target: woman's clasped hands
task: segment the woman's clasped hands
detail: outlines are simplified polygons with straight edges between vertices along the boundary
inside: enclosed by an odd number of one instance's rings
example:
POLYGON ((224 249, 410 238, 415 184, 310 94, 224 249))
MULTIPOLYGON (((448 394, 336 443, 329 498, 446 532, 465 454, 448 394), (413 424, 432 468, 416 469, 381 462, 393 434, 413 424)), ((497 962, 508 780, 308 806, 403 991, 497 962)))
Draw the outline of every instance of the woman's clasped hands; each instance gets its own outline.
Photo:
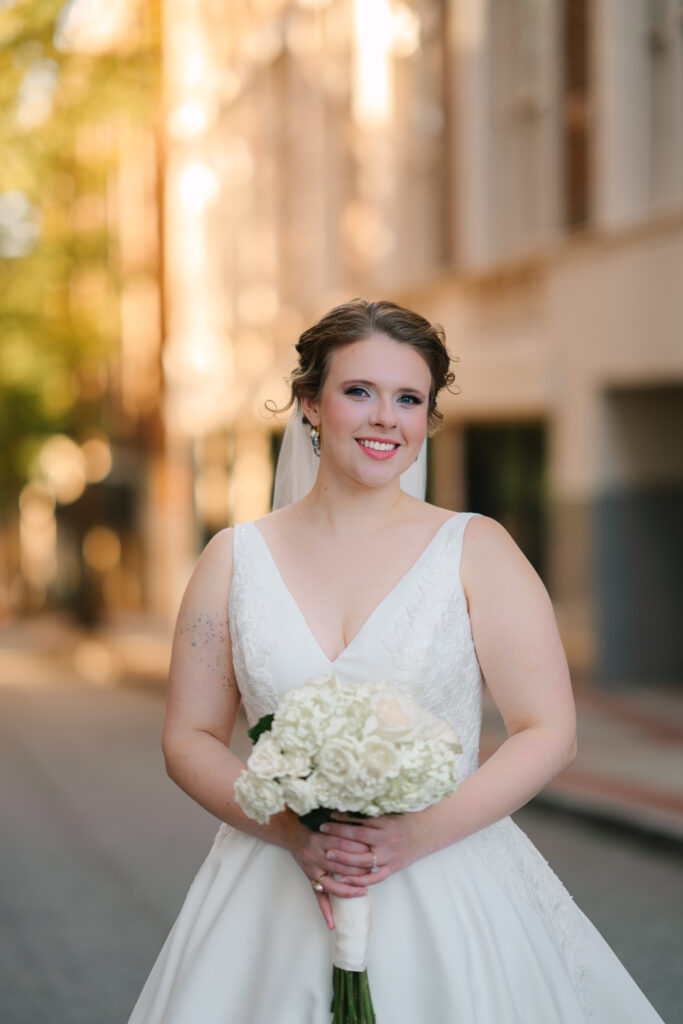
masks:
POLYGON ((299 834, 299 842, 295 844, 292 853, 313 886, 323 916, 329 928, 334 928, 334 920, 329 897, 333 895, 346 899, 365 895, 368 887, 384 880, 394 873, 406 867, 421 856, 417 841, 417 814, 383 815, 376 818, 359 819, 350 814, 335 812, 331 821, 322 825, 319 832, 306 831, 306 835, 299 834))

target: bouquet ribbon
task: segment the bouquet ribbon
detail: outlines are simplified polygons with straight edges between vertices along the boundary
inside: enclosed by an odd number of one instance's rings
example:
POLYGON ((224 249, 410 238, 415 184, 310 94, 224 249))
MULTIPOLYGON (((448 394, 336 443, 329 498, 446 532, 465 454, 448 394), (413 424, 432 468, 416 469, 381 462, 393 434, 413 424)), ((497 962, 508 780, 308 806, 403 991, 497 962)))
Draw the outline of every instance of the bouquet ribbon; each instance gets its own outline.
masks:
POLYGON ((338 897, 332 894, 331 901, 335 922, 335 942, 333 956, 334 966, 353 972, 363 972, 366 968, 368 947, 371 928, 371 899, 369 895, 349 898, 338 897))

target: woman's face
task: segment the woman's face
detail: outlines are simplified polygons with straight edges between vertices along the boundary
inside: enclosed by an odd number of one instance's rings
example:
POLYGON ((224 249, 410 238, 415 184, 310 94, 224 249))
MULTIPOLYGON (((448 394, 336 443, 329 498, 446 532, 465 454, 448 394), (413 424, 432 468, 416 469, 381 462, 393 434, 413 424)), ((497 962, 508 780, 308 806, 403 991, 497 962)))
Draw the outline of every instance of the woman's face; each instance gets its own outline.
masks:
POLYGON ((431 377, 427 362, 410 344, 396 342, 384 335, 376 333, 367 338, 335 350, 331 355, 327 378, 318 400, 302 399, 303 410, 311 423, 320 427, 321 455, 341 470, 366 485, 377 486, 394 479, 408 468, 416 458, 426 434, 431 377))

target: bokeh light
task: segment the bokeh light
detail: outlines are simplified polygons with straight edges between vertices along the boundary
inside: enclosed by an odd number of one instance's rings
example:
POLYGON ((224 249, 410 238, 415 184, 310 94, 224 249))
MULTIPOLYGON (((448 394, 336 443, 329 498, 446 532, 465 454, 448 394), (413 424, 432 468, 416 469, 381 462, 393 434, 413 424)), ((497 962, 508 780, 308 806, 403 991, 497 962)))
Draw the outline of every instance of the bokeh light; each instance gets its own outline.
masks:
POLYGON ((116 533, 108 527, 100 526, 94 526, 89 529, 83 540, 83 555, 87 564, 93 569, 103 573, 114 568, 119 563, 121 556, 121 542, 116 533))
POLYGON ((44 476, 58 501, 62 504, 69 504, 77 500, 83 493, 87 482, 86 469, 87 465, 85 456, 82 450, 70 437, 63 435, 55 435, 47 440, 42 447, 39 456, 39 464, 44 476))
POLYGON ((87 438, 80 447, 85 459, 85 470, 86 478, 89 483, 95 483, 104 480, 110 473, 112 466, 112 455, 110 443, 105 436, 87 438))

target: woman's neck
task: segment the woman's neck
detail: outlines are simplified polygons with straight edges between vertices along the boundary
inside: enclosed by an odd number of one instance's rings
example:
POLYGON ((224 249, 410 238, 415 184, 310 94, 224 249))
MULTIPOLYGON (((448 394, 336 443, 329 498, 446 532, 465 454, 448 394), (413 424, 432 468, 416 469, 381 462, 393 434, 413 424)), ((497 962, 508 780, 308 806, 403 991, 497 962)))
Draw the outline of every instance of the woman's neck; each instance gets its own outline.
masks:
POLYGON ((302 509, 311 525, 318 525, 339 534, 360 529, 365 531, 381 528, 398 518, 405 503, 412 500, 402 491, 398 478, 380 487, 367 487, 352 479, 341 479, 338 475, 326 473, 323 463, 311 492, 301 501, 302 509))

